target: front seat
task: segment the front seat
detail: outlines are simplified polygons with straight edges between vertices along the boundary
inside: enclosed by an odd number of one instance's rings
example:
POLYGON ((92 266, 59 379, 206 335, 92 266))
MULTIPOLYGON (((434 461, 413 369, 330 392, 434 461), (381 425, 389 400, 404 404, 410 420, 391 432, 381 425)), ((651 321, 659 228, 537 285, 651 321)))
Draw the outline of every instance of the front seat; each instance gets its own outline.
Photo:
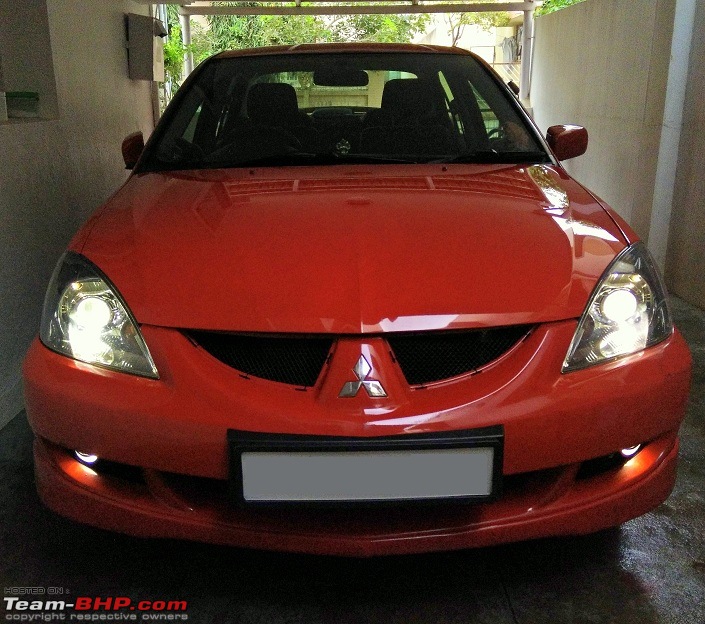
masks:
POLYGON ((385 84, 380 109, 369 111, 363 122, 360 151, 364 153, 389 154, 433 154, 441 155, 455 152, 457 148, 456 140, 452 132, 448 115, 443 112, 443 102, 435 100, 433 96, 436 91, 419 79, 392 79, 385 84))
POLYGON ((247 96, 247 115, 251 122, 258 125, 278 128, 290 133, 299 141, 303 149, 315 149, 316 139, 316 131, 311 120, 307 114, 299 111, 295 89, 288 83, 258 83, 251 86, 247 96))

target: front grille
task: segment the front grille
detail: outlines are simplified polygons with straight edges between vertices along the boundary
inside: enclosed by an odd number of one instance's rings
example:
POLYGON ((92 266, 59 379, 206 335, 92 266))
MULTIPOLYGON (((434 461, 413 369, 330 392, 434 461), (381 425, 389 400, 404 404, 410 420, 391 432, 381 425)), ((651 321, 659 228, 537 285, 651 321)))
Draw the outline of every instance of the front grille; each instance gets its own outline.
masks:
POLYGON ((194 341, 219 360, 244 374, 269 380, 304 387, 313 386, 317 380, 329 354, 333 341, 331 337, 296 337, 260 336, 194 331, 189 334, 194 341))
MULTIPOLYGON (((531 331, 528 325, 487 329, 405 334, 391 334, 385 336, 409 385, 422 385, 451 378, 481 368, 504 354, 531 331)), ((337 336, 289 336, 230 334, 219 332, 190 331, 190 338, 220 361, 245 375, 303 387, 313 386, 318 379, 337 336)))
POLYGON ((392 335, 386 337, 409 385, 421 385, 451 378, 480 368, 501 356, 528 334, 531 328, 525 325, 476 330, 392 335))

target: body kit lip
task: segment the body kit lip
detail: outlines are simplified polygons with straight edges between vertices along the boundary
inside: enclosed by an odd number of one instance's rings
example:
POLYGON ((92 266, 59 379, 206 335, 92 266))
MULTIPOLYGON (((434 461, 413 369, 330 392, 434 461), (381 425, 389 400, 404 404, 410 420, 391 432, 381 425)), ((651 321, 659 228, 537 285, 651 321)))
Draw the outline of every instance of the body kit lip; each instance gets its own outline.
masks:
POLYGON ((650 510, 667 498, 675 483, 678 443, 676 435, 672 433, 655 440, 621 470, 583 481, 575 481, 576 466, 568 466, 544 486, 539 482, 497 502, 432 509, 422 507, 420 512, 406 509, 362 514, 356 508, 346 514, 293 513, 233 510, 208 501, 184 499, 172 490, 159 473, 145 471, 147 487, 131 488, 92 473, 64 451, 40 439, 35 440, 35 461, 38 491, 45 504, 64 516, 102 528, 138 536, 199 540, 229 545, 330 555, 361 556, 404 554, 487 546, 508 542, 549 536, 585 534, 618 524, 650 510))
POLYGON ((318 168, 241 169, 135 174, 76 239, 73 246, 108 274, 140 323, 166 327, 252 332, 327 333, 364 333, 453 329, 536 323, 579 317, 599 276, 626 243, 610 215, 560 169, 552 166, 480 165, 353 165, 318 168))

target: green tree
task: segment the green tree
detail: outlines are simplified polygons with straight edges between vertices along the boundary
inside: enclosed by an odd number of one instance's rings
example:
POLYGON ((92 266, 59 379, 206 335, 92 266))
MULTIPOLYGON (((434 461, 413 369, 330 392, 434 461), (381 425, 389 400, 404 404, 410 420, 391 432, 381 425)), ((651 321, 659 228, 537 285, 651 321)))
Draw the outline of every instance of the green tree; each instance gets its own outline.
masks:
MULTIPOLYGON (((451 46, 457 46, 458 42, 462 36, 466 26, 471 25, 475 25, 487 31, 491 31, 492 28, 505 26, 509 24, 510 18, 509 14, 504 11, 485 11, 483 12, 455 13, 450 13, 446 14, 444 19, 449 28, 448 33, 451 37, 451 46)), ((474 0, 476 1, 490 4, 498 0, 474 0)))
POLYGON ((182 39, 181 28, 178 13, 178 7, 174 5, 167 5, 167 28, 168 34, 164 43, 165 95, 168 95, 167 100, 174 94, 180 83, 183 71, 184 58, 186 51, 182 39))
POLYGON ((389 15, 372 14, 368 15, 343 15, 330 17, 298 15, 226 16, 208 16, 208 29, 192 30, 192 39, 195 51, 194 56, 197 61, 223 50, 274 45, 291 45, 303 43, 358 41, 383 42, 409 42, 416 34, 424 31, 430 19, 429 15, 389 15))
POLYGON ((230 48, 253 47, 267 45, 267 35, 265 31, 263 16, 251 16, 208 16, 208 29, 200 31, 206 42, 209 55, 230 48))
MULTIPOLYGON (((191 26, 191 45, 186 47, 183 43, 177 5, 167 5, 168 27, 169 34, 164 47, 166 80, 162 91, 162 106, 166 105, 181 82, 185 55, 190 52, 196 64, 223 50, 257 47, 272 45, 290 45, 304 43, 358 41, 403 43, 411 41, 415 35, 424 31, 431 18, 428 14, 410 15, 344 15, 327 17, 302 15, 207 16, 207 28, 192 19, 191 26)), ((227 2, 215 4, 227 7, 227 2)))
POLYGON ((341 15, 330 22, 330 29, 335 41, 361 41, 385 43, 409 43, 416 34, 424 32, 430 20, 430 16, 426 14, 402 15, 388 14, 341 15))
POLYGON ((537 16, 545 15, 570 6, 578 3, 585 0, 545 0, 541 7, 536 9, 535 14, 537 16))
POLYGON ((330 31, 319 17, 306 15, 296 16, 270 15, 272 16, 261 16, 261 23, 266 39, 265 45, 292 45, 296 43, 308 43, 327 42, 332 40, 330 31))

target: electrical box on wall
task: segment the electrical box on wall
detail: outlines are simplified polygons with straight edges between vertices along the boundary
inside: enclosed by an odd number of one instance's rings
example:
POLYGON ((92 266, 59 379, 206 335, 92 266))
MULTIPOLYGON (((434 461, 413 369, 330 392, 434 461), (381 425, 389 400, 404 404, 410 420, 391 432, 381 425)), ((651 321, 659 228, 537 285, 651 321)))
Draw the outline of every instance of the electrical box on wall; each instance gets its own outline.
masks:
POLYGON ((163 38, 167 33, 161 21, 149 16, 128 13, 126 17, 127 27, 128 75, 131 79, 164 82, 164 65, 163 38))

